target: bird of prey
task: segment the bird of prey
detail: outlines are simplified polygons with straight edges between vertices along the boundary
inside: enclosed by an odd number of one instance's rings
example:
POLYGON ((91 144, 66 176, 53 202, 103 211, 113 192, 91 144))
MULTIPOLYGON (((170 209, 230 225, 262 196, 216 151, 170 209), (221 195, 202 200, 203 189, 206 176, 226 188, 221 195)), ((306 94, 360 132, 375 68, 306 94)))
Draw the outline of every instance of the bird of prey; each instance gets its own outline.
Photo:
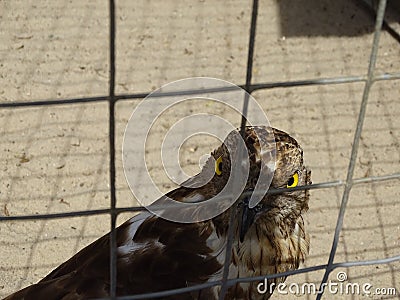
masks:
MULTIPOLYGON (((303 165, 303 152, 297 141, 286 133, 277 129, 261 126, 247 126, 242 136, 248 153, 250 166, 245 191, 252 191, 262 169, 261 164, 268 161, 269 151, 261 151, 261 146, 273 148, 275 152, 275 163, 264 169, 273 173, 270 188, 287 188, 281 193, 267 193, 257 205, 251 208, 249 204, 249 196, 239 198, 235 204, 219 215, 209 220, 193 223, 177 223, 165 219, 146 211, 134 216, 116 229, 117 241, 117 277, 116 292, 117 296, 134 295, 192 286, 203 283, 221 280, 223 275, 229 226, 233 226, 232 245, 228 273, 228 279, 274 274, 296 269, 309 252, 309 238, 306 232, 302 215, 308 210, 309 190, 289 189, 293 187, 311 184, 311 171, 303 165), (234 214, 234 222, 230 223, 230 213, 234 214), (271 131, 274 137, 271 141, 271 131)), ((79 252, 54 270, 38 283, 27 287, 7 297, 6 300, 23 299, 86 299, 108 297, 110 286, 110 234, 106 234, 79 252)), ((189 180, 191 183, 201 181, 204 172, 211 170, 214 174, 208 182, 200 187, 182 186, 166 194, 170 198, 181 202, 197 200, 204 201, 218 194, 227 182, 231 168, 236 162, 230 159, 227 146, 235 147, 236 140, 231 132, 220 147, 213 151, 211 155, 214 159, 207 161, 201 172, 189 180)), ((225 299, 269 299, 275 286, 284 281, 285 276, 274 279, 268 279, 266 293, 261 293, 257 288, 258 282, 241 282, 229 286, 225 294, 225 299)), ((200 290, 192 291, 157 299, 218 299, 222 286, 216 285, 200 290)))

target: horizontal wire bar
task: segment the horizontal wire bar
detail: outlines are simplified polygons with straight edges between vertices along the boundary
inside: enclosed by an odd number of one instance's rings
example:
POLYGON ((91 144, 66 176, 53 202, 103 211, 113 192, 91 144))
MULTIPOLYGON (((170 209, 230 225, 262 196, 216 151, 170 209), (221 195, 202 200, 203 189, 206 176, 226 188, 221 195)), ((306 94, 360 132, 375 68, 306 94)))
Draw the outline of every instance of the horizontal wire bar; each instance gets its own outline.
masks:
MULTIPOLYGON (((110 214, 112 210, 109 207, 104 209, 87 210, 61 213, 41 214, 32 215, 12 216, 0 216, 0 221, 34 220, 43 219, 53 219, 73 217, 98 215, 105 214, 110 214)), ((267 191, 267 194, 275 194, 287 192, 292 192, 296 190, 307 190, 329 188, 342 186, 346 183, 342 180, 337 180, 339 181, 326 182, 292 188, 271 189, 267 191)), ((353 179, 353 185, 362 184, 385 181, 397 179, 400 179, 400 173, 396 173, 388 175, 376 176, 353 179)), ((136 207, 127 207, 115 208, 115 213, 120 214, 126 212, 139 212, 148 210, 143 206, 138 206, 136 207)), ((156 211, 173 208, 175 206, 171 205, 156 205, 152 206, 152 211, 156 211)), ((243 192, 242 197, 248 196, 253 193, 258 194, 265 194, 264 190, 259 192, 243 192)), ((221 200, 226 199, 226 197, 214 197, 221 200)), ((175 207, 179 208, 179 204, 175 207)))
MULTIPOLYGON (((326 264, 322 265, 318 265, 310 267, 288 271, 280 273, 273 274, 269 274, 264 276, 244 277, 242 278, 230 279, 230 285, 233 285, 237 283, 246 282, 250 282, 259 281, 265 279, 272 279, 284 276, 289 276, 317 271, 323 269, 325 269, 329 266, 326 264)), ((332 269, 344 267, 351 267, 366 266, 380 264, 386 264, 395 262, 400 260, 400 255, 399 255, 389 257, 380 259, 357 261, 353 261, 336 263, 332 264, 332 269)))
POLYGON ((338 263, 333 264, 334 269, 335 268, 344 267, 366 266, 370 265, 383 264, 387 264, 392 263, 398 261, 400 261, 400 255, 396 255, 398 256, 394 256, 386 258, 370 260, 359 261, 355 261, 338 263))
MULTIPOLYGON (((218 280, 192 286, 170 290, 161 291, 157 292, 118 297, 115 299, 122 300, 129 300, 144 299, 164 297, 185 293, 192 292, 211 287, 221 285, 222 281, 218 280)), ((318 271, 327 268, 327 264, 323 265, 319 265, 283 272, 281 273, 269 274, 262 276, 246 277, 230 279, 227 280, 227 285, 232 286, 238 283, 248 283, 257 281, 261 281, 265 279, 271 279, 307 273, 318 271)), ((359 261, 341 262, 332 264, 332 269, 347 267, 353 267, 392 263, 400 260, 400 255, 379 259, 359 261)), ((111 298, 97 298, 97 300, 105 300, 111 298)))
MULTIPOLYGON (((323 85, 338 84, 360 82, 366 81, 366 76, 348 76, 346 77, 338 77, 315 79, 301 80, 252 84, 248 86, 249 92, 265 89, 294 87, 316 85, 323 85)), ((96 97, 88 97, 64 99, 28 101, 4 102, 0 103, 0 108, 30 107, 31 106, 58 105, 78 103, 86 103, 108 101, 109 96, 100 96, 96 97)), ((222 88, 216 88, 212 89, 180 91, 176 92, 160 93, 152 96, 154 97, 161 97, 183 95, 191 95, 236 90, 235 87, 224 87, 222 88)), ((118 94, 114 96, 115 101, 123 100, 144 99, 152 93, 135 93, 133 94, 118 94)), ((395 80, 400 79, 400 73, 384 73, 374 77, 374 81, 391 80, 395 80)), ((242 88, 245 88, 245 85, 238 85, 242 88)))
POLYGON ((109 97, 110 96, 99 96, 97 97, 85 97, 79 98, 61 99, 47 100, 25 101, 9 102, 4 102, 0 103, 0 108, 11 108, 20 107, 41 106, 62 105, 66 104, 83 103, 88 103, 95 102, 108 101, 109 97))
MULTIPOLYGON (((29 220, 52 219, 67 218, 87 216, 91 216, 107 214, 111 214, 111 208, 105 208, 107 209, 102 209, 86 210, 69 212, 61 213, 39 214, 33 215, 11 216, 1 216, 0 221, 16 221, 29 220)), ((142 205, 137 207, 132 207, 116 208, 115 210, 117 214, 125 212, 138 212, 147 210, 142 205)))
MULTIPOLYGON (((367 76, 350 76, 346 77, 339 77, 327 78, 304 80, 292 81, 274 82, 268 83, 254 84, 252 87, 253 90, 278 88, 287 87, 307 86, 312 85, 323 85, 340 84, 347 83, 364 82, 367 80, 367 76)), ((389 80, 393 80, 400 79, 400 73, 386 73, 378 75, 374 78, 374 81, 389 80)))
MULTIPOLYGON (((156 298, 170 296, 183 293, 197 291, 203 289, 208 288, 222 284, 222 279, 217 281, 212 281, 187 287, 167 290, 157 292, 141 294, 136 295, 128 296, 117 297, 116 299, 121 300, 130 300, 143 299, 156 298)), ((326 268, 326 265, 319 265, 315 266, 279 273, 262 276, 252 277, 247 277, 231 279, 227 279, 227 285, 231 286, 237 283, 245 282, 258 281, 271 278, 275 278, 279 277, 311 272, 326 268)), ((102 300, 109 299, 111 298, 99 298, 96 300, 102 300)))

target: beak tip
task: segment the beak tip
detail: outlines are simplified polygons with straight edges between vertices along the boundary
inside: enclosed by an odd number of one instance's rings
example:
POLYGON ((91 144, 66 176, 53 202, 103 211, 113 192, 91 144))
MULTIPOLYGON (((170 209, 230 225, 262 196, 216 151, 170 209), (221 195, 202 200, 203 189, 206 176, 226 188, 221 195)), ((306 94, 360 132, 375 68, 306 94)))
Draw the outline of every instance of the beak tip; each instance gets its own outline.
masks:
POLYGON ((242 218, 240 227, 239 238, 240 242, 243 243, 245 237, 254 220, 254 214, 252 210, 251 210, 247 207, 245 207, 242 214, 242 218))
POLYGON ((243 208, 242 212, 240 228, 239 235, 239 240, 242 244, 244 240, 244 238, 254 221, 256 213, 254 209, 249 206, 249 202, 252 195, 248 195, 243 201, 243 208))
POLYGON ((241 230, 239 238, 240 243, 243 243, 244 239, 244 235, 245 235, 241 230))

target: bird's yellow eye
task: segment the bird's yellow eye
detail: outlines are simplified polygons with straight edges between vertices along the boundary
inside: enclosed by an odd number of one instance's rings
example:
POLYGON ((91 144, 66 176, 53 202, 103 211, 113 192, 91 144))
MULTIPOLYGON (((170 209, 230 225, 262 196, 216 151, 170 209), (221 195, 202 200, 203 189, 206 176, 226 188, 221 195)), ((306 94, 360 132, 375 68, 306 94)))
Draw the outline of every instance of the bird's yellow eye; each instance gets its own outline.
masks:
POLYGON ((217 175, 221 175, 222 173, 222 156, 221 156, 216 160, 215 165, 215 172, 217 175))
POLYGON ((297 186, 298 185, 299 177, 298 173, 296 173, 298 172, 294 173, 292 177, 288 180, 287 184, 287 188, 292 188, 297 186))

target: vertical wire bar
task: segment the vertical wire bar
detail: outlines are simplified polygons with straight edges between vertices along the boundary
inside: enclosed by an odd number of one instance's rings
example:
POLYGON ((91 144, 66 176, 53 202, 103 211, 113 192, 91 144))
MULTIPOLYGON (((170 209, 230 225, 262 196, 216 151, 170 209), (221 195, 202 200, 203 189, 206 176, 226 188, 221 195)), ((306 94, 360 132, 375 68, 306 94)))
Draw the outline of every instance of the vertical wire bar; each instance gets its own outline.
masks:
POLYGON ((247 119, 248 106, 251 82, 252 78, 253 62, 255 43, 256 30, 258 11, 258 0, 254 0, 253 2, 251 22, 249 40, 249 44, 247 64, 246 77, 245 88, 246 92, 242 110, 242 114, 241 127, 240 129, 243 136, 247 119))
POLYGON ((334 239, 332 245, 327 266, 319 289, 319 292, 316 299, 320 300, 324 291, 325 285, 328 279, 329 275, 333 269, 332 267, 338 244, 339 239, 339 235, 343 225, 344 216, 353 182, 353 177, 359 145, 359 143, 363 127, 363 123, 365 118, 367 104, 371 87, 374 81, 374 74, 381 31, 386 5, 386 0, 380 0, 375 24, 374 35, 370 58, 367 79, 365 85, 358 119, 352 148, 345 186, 344 190, 334 235, 334 239))
POLYGON ((115 4, 114 0, 110 0, 109 3, 110 23, 109 31, 109 61, 110 65, 109 82, 109 139, 110 161, 110 204, 111 225, 110 240, 110 296, 112 300, 116 297, 116 282, 117 278, 116 257, 116 220, 117 216, 116 209, 116 195, 115 180, 116 176, 115 169, 115 4))
MULTIPOLYGON (((242 110, 242 114, 240 132, 243 138, 247 119, 248 106, 249 98, 249 90, 251 83, 254 51, 256 28, 258 12, 258 0, 253 0, 251 21, 249 39, 248 57, 247 62, 246 80, 245 89, 246 91, 242 110)), ((227 292, 228 288, 227 282, 229 274, 229 268, 231 260, 232 253, 233 239, 233 226, 235 215, 234 211, 237 209, 232 209, 230 215, 227 237, 227 241, 226 250, 223 273, 221 288, 219 299, 222 300, 224 299, 227 292)), ((239 154, 239 158, 243 156, 239 154)), ((236 208, 235 204, 232 208, 236 208)))

